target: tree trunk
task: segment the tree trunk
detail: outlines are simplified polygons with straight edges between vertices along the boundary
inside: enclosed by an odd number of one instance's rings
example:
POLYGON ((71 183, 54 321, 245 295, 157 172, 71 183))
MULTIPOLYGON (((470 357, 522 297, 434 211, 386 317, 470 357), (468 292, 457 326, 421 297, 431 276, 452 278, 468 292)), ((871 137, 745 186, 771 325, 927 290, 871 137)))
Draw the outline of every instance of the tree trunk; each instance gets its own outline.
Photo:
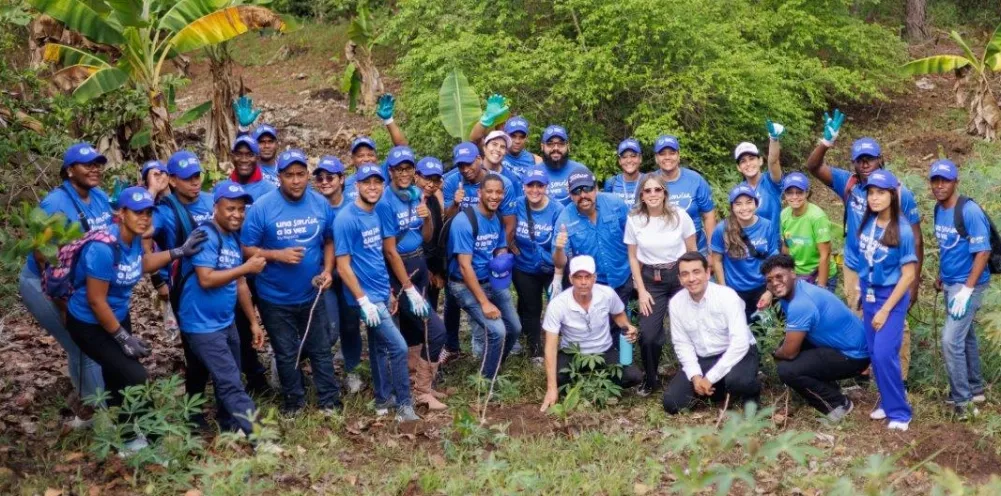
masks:
POLYGON ((926 16, 926 6, 927 0, 907 0, 906 9, 905 33, 908 40, 913 42, 923 40, 927 37, 926 16))
POLYGON ((172 126, 164 95, 161 93, 153 93, 150 98, 151 144, 155 155, 157 159, 165 161, 175 152, 177 148, 173 133, 172 126))
POLYGON ((227 50, 217 50, 218 57, 210 57, 210 67, 213 84, 212 107, 210 114, 210 123, 207 135, 207 148, 212 151, 220 161, 228 160, 228 156, 237 127, 231 106, 234 99, 232 60, 227 50))

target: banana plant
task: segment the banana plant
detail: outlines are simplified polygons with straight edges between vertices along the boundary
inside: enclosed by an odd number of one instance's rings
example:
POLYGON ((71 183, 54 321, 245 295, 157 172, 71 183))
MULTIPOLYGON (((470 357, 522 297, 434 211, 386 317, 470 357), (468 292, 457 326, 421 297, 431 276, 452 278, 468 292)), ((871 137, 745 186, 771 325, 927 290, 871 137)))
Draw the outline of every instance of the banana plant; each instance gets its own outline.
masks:
POLYGON ((176 150, 169 107, 168 87, 164 83, 166 62, 179 55, 219 44, 249 31, 267 28, 284 31, 288 25, 280 16, 267 8, 255 5, 231 5, 229 0, 69 0, 28 0, 35 9, 56 19, 93 42, 113 47, 118 55, 116 61, 98 53, 55 43, 45 45, 44 59, 64 67, 55 76, 68 72, 81 80, 71 94, 79 101, 85 101, 127 85, 132 85, 144 91, 149 100, 150 140, 156 157, 165 159, 176 150))
POLYGON ((479 118, 482 112, 477 94, 462 71, 455 68, 443 81, 439 91, 439 117, 448 134, 459 140, 467 139, 473 127, 479 118))
POLYGON ((919 75, 953 73, 958 77, 955 86, 958 104, 966 103, 969 111, 968 133, 984 137, 988 142, 996 139, 1001 128, 1001 111, 995 91, 992 87, 992 80, 1001 70, 1001 24, 995 30, 980 56, 975 55, 967 42, 955 31, 951 32, 950 37, 963 51, 963 55, 943 54, 917 59, 902 66, 903 73, 910 76, 919 75), (972 91, 972 98, 967 99, 971 95, 968 87, 971 83, 976 85, 972 91))
POLYGON ((384 89, 379 72, 372 59, 372 50, 375 45, 377 38, 374 21, 368 8, 363 2, 358 5, 355 16, 350 23, 348 30, 348 42, 345 46, 345 59, 348 63, 341 77, 341 90, 348 98, 350 111, 356 111, 359 98, 365 108, 374 106, 377 95, 384 93, 384 89))

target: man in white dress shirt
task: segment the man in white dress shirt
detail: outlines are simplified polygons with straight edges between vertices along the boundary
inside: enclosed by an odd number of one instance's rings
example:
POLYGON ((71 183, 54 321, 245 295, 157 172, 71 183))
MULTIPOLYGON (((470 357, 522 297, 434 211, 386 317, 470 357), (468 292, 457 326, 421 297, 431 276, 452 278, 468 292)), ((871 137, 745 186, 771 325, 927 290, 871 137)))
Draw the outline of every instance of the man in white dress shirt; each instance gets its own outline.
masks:
POLYGON ((760 386, 757 377, 759 358, 755 340, 748 326, 744 312, 744 303, 734 290, 709 281, 710 273, 707 259, 698 252, 689 252, 679 258, 678 267, 680 280, 684 290, 675 295, 669 302, 672 343, 682 368, 671 381, 664 392, 663 407, 671 415, 690 407, 697 397, 722 402, 728 393, 731 401, 759 402, 760 386))

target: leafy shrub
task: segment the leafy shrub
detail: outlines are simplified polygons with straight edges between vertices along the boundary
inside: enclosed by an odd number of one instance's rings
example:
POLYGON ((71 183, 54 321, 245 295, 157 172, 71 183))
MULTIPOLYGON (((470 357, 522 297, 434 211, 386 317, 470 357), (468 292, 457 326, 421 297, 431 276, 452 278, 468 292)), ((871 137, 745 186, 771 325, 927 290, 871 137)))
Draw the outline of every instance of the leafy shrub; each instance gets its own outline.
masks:
POLYGON ((570 398, 603 409, 614 398, 620 398, 622 391, 622 387, 613 381, 622 377, 622 366, 618 364, 606 364, 603 356, 599 354, 586 354, 581 352, 576 344, 565 350, 570 357, 569 366, 558 372, 569 374, 570 382, 562 387, 563 392, 570 398))

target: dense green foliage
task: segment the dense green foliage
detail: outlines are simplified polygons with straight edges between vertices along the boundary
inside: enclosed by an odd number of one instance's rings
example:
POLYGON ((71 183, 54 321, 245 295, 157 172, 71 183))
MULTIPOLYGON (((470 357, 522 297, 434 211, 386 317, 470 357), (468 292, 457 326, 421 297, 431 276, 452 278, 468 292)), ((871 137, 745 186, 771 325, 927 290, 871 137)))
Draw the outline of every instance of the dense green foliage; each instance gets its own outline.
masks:
POLYGON ((884 91, 900 81, 894 72, 903 55, 903 46, 892 31, 852 16, 848 0, 728 0, 724 1, 566 0, 553 3, 528 0, 485 4, 456 1, 402 0, 384 32, 401 51, 394 72, 403 80, 402 105, 410 117, 406 127, 424 153, 444 156, 454 143, 437 120, 437 91, 444 77, 455 68, 463 70, 480 94, 501 93, 513 100, 512 113, 525 115, 533 125, 530 142, 535 143, 546 123, 561 123, 571 131, 572 156, 604 175, 616 169, 614 146, 630 134, 649 144, 661 132, 681 135, 685 160, 703 171, 729 162, 729 152, 741 140, 763 141, 765 117, 785 123, 793 136, 807 134, 816 113, 834 102, 857 102, 884 97, 884 91))

